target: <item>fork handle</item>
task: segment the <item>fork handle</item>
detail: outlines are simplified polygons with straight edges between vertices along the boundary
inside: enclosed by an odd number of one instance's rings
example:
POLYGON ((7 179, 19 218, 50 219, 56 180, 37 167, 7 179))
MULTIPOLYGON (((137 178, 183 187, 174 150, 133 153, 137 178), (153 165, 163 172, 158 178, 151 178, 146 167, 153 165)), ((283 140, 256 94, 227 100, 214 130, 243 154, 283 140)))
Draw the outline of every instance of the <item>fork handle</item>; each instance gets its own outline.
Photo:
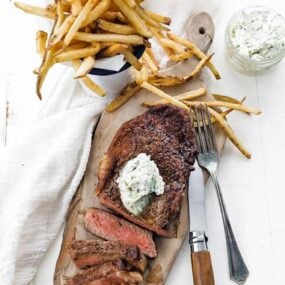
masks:
POLYGON ((192 252, 191 255, 192 268, 194 285, 215 285, 213 272, 210 254, 209 251, 200 251, 198 252, 192 252))
POLYGON ((226 239, 229 267, 230 274, 230 278, 235 282, 239 284, 244 284, 249 274, 249 272, 241 254, 233 232, 229 219, 226 209, 221 191, 217 177, 216 172, 210 172, 211 177, 217 193, 219 203, 223 221, 226 239))

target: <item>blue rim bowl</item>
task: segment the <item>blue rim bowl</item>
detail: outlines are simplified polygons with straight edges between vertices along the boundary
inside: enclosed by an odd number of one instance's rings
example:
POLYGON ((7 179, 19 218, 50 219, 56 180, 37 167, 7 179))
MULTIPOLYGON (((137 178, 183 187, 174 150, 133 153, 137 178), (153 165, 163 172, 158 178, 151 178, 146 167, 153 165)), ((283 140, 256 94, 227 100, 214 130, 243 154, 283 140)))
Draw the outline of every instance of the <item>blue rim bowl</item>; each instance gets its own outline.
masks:
MULTIPOLYGON (((127 69, 132 65, 128 62, 126 62, 121 68, 120 70, 116 71, 106 69, 98 68, 94 68, 88 73, 90 74, 100 76, 104 76, 117 74, 124 71, 125 70, 127 69)), ((134 47, 134 51, 133 52, 134 56, 138 59, 142 56, 145 50, 145 45, 139 45, 134 47)))

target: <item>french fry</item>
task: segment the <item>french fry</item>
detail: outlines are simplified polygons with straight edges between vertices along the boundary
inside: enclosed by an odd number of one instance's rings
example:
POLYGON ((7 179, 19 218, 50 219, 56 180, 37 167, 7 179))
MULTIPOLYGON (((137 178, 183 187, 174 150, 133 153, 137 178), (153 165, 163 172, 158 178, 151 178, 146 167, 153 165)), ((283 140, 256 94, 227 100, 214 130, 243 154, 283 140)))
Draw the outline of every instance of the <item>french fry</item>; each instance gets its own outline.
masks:
POLYGON ((148 90, 152 93, 155 94, 163 99, 164 99, 169 103, 185 110, 189 113, 189 108, 183 103, 159 89, 152 85, 147 82, 143 82, 140 86, 148 90))
POLYGON ((124 15, 129 21, 137 31, 139 34, 147 38, 153 37, 151 32, 145 23, 135 10, 129 7, 124 1, 125 0, 113 0, 113 1, 119 8, 124 15))
POLYGON ((192 100, 198 97, 206 95, 207 90, 203 87, 192 91, 185 92, 175 96, 175 100, 176 99, 180 101, 187 100, 192 100))
POLYGON ((181 53, 185 52, 184 48, 180 45, 173 41, 169 39, 165 38, 160 38, 160 43, 164 46, 173 50, 173 51, 177 53, 181 53))
POLYGON ((99 28, 101 28, 101 29, 109 32, 118 34, 131 35, 136 33, 136 30, 132 27, 128 25, 117 24, 100 19, 97 22, 99 28))
MULTIPOLYGON (((233 111, 235 110, 230 108, 226 110, 219 114, 223 117, 226 118, 227 115, 233 111)), ((243 104, 244 100, 245 102, 246 97, 245 97, 240 101, 238 101, 238 104, 243 104)))
POLYGON ((98 44, 97 47, 93 46, 80 49, 71 50, 67 51, 63 51, 55 56, 55 61, 58 62, 62 62, 71 61, 75 59, 85 58, 86 57, 93 56, 99 52, 100 48, 100 44, 98 44))
POLYGON ((93 9, 98 2, 100 0, 88 0, 88 1, 85 5, 81 10, 79 14, 76 18, 72 25, 66 34, 64 41, 64 45, 67 46, 69 45, 77 31, 79 30, 82 24, 87 17, 88 13, 93 9))
POLYGON ((144 40, 143 37, 136 35, 128 35, 108 34, 96 34, 80 32, 77 32, 74 37, 74 39, 81 41, 91 42, 116 42, 130 44, 139 45, 144 44, 144 40))
MULTIPOLYGON (((225 102, 237 104, 241 104, 242 103, 238 100, 232 97, 227 96, 219 94, 212 94, 212 96, 216 99, 214 100, 225 102)), ((246 97, 245 97, 241 100, 245 100, 246 97)))
MULTIPOLYGON (((73 4, 71 3, 73 3, 77 0, 64 0, 65 3, 71 5, 73 4)), ((86 2, 86 1, 85 0, 85 2, 86 2)))
POLYGON ((111 22, 118 22, 122 23, 127 24, 128 22, 124 15, 120 12, 110 11, 109 11, 105 12, 105 13, 101 15, 101 19, 111 22))
POLYGON ((60 48, 56 45, 49 49, 46 49, 41 66, 40 66, 37 78, 36 87, 36 92, 40 100, 41 98, 42 100, 41 89, 42 87, 45 79, 51 67, 56 63, 55 60, 54 55, 57 51, 60 48))
MULTIPOLYGON (((40 66, 38 70, 36 85, 36 93, 40 100, 42 99, 41 90, 43 84, 47 74, 49 70, 55 62, 54 58, 53 57, 54 53, 60 48, 58 46, 54 46, 50 49, 45 49, 45 53, 44 53, 42 61, 40 66)), ((50 41, 53 35, 55 28, 57 25, 57 23, 58 19, 56 19, 53 25, 50 36, 48 40, 49 41, 50 41)))
POLYGON ((82 78, 82 77, 86 76, 89 72, 94 66, 95 65, 95 61, 94 57, 90 56, 85 58, 84 59, 80 66, 76 71, 74 75, 74 79, 82 78))
POLYGON ((141 86, 137 85, 136 82, 132 82, 125 88, 123 90, 119 96, 118 96, 108 105, 106 110, 109 112, 112 112, 118 109, 119 108, 137 93, 141 88, 141 86))
POLYGON ((156 74, 158 72, 158 68, 154 61, 152 59, 146 51, 145 51, 143 55, 142 54, 142 58, 144 62, 149 68, 153 74, 156 74))
POLYGON ((65 19, 64 8, 64 6, 62 0, 58 0, 56 6, 57 23, 56 28, 55 26, 55 30, 56 30, 61 26, 65 19))
POLYGON ((135 8, 137 6, 137 2, 134 0, 125 0, 125 1, 130 8, 135 8))
POLYGON ((149 10, 145 10, 145 12, 150 18, 159 23, 166 24, 166 25, 170 25, 171 21, 172 20, 168 17, 164 17, 166 16, 161 15, 149 10))
POLYGON ((39 7, 32 5, 27 4, 19 2, 14 2, 14 5, 18 8, 27 13, 51 19, 55 19, 56 18, 56 14, 55 12, 48 9, 39 7))
POLYGON ((190 74, 183 77, 172 76, 158 75, 159 74, 151 75, 149 78, 149 82, 154 85, 157 86, 172 86, 181 84, 197 76, 202 69, 207 63, 211 58, 213 55, 213 54, 203 58, 201 61, 199 61, 197 65, 194 69, 190 74))
MULTIPOLYGON (((63 51, 69 51, 79 49, 85 48, 89 46, 90 44, 91 43, 83 42, 79 42, 72 44, 65 48, 59 51, 54 55, 56 55, 63 51)), ((91 46, 97 47, 98 43, 97 43, 91 46)))
POLYGON ((182 61, 188 59, 193 56, 193 52, 191 51, 186 51, 178 54, 172 55, 169 56, 169 58, 173 61, 182 61))
MULTIPOLYGON (((171 33, 169 33, 167 34, 169 38, 186 47, 190 50, 201 60, 206 56, 198 47, 189 41, 171 33)), ((210 61, 209 63, 208 61, 207 66, 211 71, 215 77, 217 79, 221 79, 221 77, 219 73, 215 67, 210 61)))
POLYGON ((148 73, 147 69, 145 65, 143 65, 141 71, 140 69, 141 77, 142 82, 147 82, 148 80, 148 73))
POLYGON ((125 50, 128 49, 128 46, 124 44, 119 44, 119 43, 117 44, 113 44, 108 47, 102 51, 100 52, 100 56, 105 57, 111 57, 117 55, 121 53, 125 50))
POLYGON ((48 72, 54 63, 54 61, 52 57, 52 49, 47 52, 45 57, 43 58, 45 59, 38 70, 37 77, 36 90, 37 96, 38 94, 39 99, 42 99, 41 90, 43 83, 48 72))
MULTIPOLYGON (((233 111, 235 110, 230 108, 228 109, 227 110, 220 113, 219 114, 224 118, 233 111)), ((237 104, 241 104, 245 101, 246 97, 245 97, 240 101, 236 100, 237 99, 231 98, 233 99, 237 101, 237 104)), ((212 124, 216 123, 216 119, 212 116, 211 115, 211 120, 212 124)), ((195 121, 194 126, 197 127, 197 123, 195 121)), ((200 126, 203 126, 203 122, 200 122, 200 126)), ((204 102, 199 102, 202 104, 204 104, 204 102)), ((230 98, 232 97, 224 96, 230 98)), ((219 96, 223 96, 225 95, 221 95, 219 96)))
MULTIPOLYGON (((115 44, 117 43, 111 42, 102 42, 100 43, 101 49, 102 50, 115 44)), ((93 42, 92 44, 91 42, 91 45, 95 45, 95 47, 98 43, 97 42, 93 42)))
MULTIPOLYGON (((199 89, 191 91, 186 92, 172 97, 176 99, 177 100, 182 101, 191 100, 201 96, 204 96, 206 93, 206 89, 204 88, 199 88, 199 89)), ((147 101, 143 103, 143 105, 148 106, 153 106, 161 104, 166 104, 167 102, 167 101, 163 99, 164 100, 152 101, 147 101)))
POLYGON ((181 84, 193 78, 198 75, 201 70, 207 63, 211 58, 213 55, 214 54, 205 57, 200 61, 199 62, 195 68, 190 74, 183 77, 171 76, 157 75, 157 74, 149 76, 149 82, 154 85, 157 86, 172 86, 181 84))
POLYGON ((217 112, 211 108, 208 108, 209 111, 211 115, 215 118, 216 122, 220 125, 221 128, 227 136, 232 142, 240 151, 243 155, 249 159, 251 158, 251 154, 245 147, 240 140, 236 135, 226 120, 217 112))
POLYGON ((173 54, 172 50, 171 50, 161 42, 161 39, 164 38, 162 34, 161 35, 160 31, 156 30, 155 28, 151 27, 150 29, 153 35, 160 44, 163 49, 169 58, 173 55, 173 54))
POLYGON ((53 34, 51 39, 49 43, 49 48, 55 45, 60 42, 65 35, 68 31, 75 20, 77 18, 73 17, 75 16, 69 15, 64 21, 59 28, 57 28, 54 34, 53 34))
POLYGON ((133 70, 136 83, 139 85, 143 84, 142 83, 147 81, 148 79, 148 73, 146 67, 143 65, 140 71, 139 71, 135 69, 133 70))
POLYGON ((142 66, 142 65, 129 49, 125 49, 124 51, 123 49, 121 53, 124 55, 125 60, 126 60, 137 70, 141 70, 142 66))
POLYGON ((84 27, 88 25, 96 20, 110 8, 112 2, 110 1, 112 0, 102 0, 87 16, 85 20, 83 22, 81 26, 82 27, 84 27))
MULTIPOLYGON (((78 80, 93 92, 102 97, 106 95, 106 91, 102 88, 93 82, 88 76, 85 76, 81 78, 78 80)), ((80 68, 81 62, 80 60, 72 60, 72 64, 74 68, 75 72, 80 68)))
POLYGON ((210 55, 205 57, 201 60, 199 62, 192 72, 187 76, 184 77, 184 81, 189 80, 197 76, 203 68, 211 59, 213 55, 213 54, 210 55))
POLYGON ((149 83, 156 86, 173 86, 181 84, 185 82, 186 81, 182 78, 175 76, 168 76, 156 74, 153 74, 149 76, 149 83))
POLYGON ((144 9, 133 0, 127 0, 126 2, 128 1, 133 3, 135 4, 132 4, 130 2, 129 6, 132 5, 133 7, 141 18, 149 25, 158 28, 160 30, 170 31, 169 30, 169 28, 163 26, 159 23, 154 20, 146 13, 145 13, 144 9))
POLYGON ((71 7, 71 14, 74 16, 78 16, 80 14, 82 7, 82 5, 81 0, 74 0, 76 1, 72 2, 71 7))
POLYGON ((45 52, 47 40, 48 34, 46 32, 42 31, 37 31, 36 36, 36 47, 37 53, 41 55, 43 57, 45 52))
MULTIPOLYGON (((225 102, 219 101, 208 101, 210 102, 205 102, 206 105, 210 107, 224 107, 232 109, 246 113, 257 115, 261 114, 261 111, 257 109, 251 108, 243 105, 239 103, 238 104, 225 102)), ((190 102, 188 101, 184 103, 190 106, 199 104, 199 102, 190 102)), ((201 102, 200 103, 201 105, 201 102)))
POLYGON ((147 53, 150 57, 157 67, 159 67, 158 63, 151 49, 152 48, 147 47, 146 50, 147 53))

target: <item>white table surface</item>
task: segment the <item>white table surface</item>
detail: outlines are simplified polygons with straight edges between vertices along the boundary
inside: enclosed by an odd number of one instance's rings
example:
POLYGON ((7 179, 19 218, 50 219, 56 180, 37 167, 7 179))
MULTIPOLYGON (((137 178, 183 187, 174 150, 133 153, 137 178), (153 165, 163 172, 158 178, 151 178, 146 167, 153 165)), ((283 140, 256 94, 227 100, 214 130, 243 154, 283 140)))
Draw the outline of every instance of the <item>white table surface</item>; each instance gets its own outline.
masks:
MULTIPOLYGON (((283 273, 285 250, 284 244, 285 236, 285 218, 284 193, 285 177, 284 173, 285 145, 285 60, 276 67, 263 75, 255 77, 249 77, 238 74, 229 67, 224 58, 224 32, 226 24, 233 13, 238 9, 251 4, 264 4, 278 9, 281 13, 285 14, 285 2, 280 0, 270 0, 258 1, 244 0, 236 1, 218 0, 219 17, 216 22, 216 35, 212 48, 215 53, 214 61, 222 74, 223 79, 217 82, 211 79, 210 91, 240 98, 247 95, 247 105, 260 108, 264 111, 260 117, 249 117, 238 113, 232 114, 229 118, 231 124, 244 143, 252 152, 252 159, 248 160, 242 157, 231 144, 227 141, 219 169, 219 177, 225 200, 235 233, 243 255, 248 265, 250 272, 247 284, 252 285, 284 285, 283 273)), ((16 141, 23 129, 31 124, 36 116, 40 103, 35 94, 35 78, 32 71, 39 63, 34 46, 35 28, 30 17, 11 8, 8 1, 1 1, 0 16, 0 33, 1 37, 0 52, 0 145, 6 140, 7 145, 16 141), (6 124, 4 112, 8 107, 8 119, 6 124), (2 136, 7 125, 6 139, 2 136), (17 21, 17 25, 8 25, 12 21, 17 21)), ((206 186, 206 193, 209 245, 212 255, 216 284, 221 285, 233 284, 228 277, 227 256, 223 228, 215 191, 210 182, 206 186)), ((168 278, 167 285, 179 284, 184 285, 193 284, 190 264, 188 244, 186 240, 168 278)), ((34 282, 35 285, 52 285, 52 276, 55 262, 60 244, 60 237, 50 249, 41 264, 34 282)))

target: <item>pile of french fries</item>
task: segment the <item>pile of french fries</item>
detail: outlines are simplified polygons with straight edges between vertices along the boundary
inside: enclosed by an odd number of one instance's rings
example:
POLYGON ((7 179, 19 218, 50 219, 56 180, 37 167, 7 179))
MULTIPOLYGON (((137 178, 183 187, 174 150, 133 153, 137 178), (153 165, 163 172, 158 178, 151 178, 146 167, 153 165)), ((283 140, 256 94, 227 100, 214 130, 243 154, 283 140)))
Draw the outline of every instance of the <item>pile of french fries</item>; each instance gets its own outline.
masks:
POLYGON ((206 56, 192 43, 171 33, 168 26, 172 19, 141 7, 141 0, 56 0, 44 8, 18 2, 14 3, 16 7, 28 13, 44 17, 53 21, 53 28, 49 35, 46 31, 38 31, 36 37, 37 52, 42 58, 41 66, 33 71, 37 76, 37 84, 36 89, 38 97, 42 98, 41 89, 49 70, 55 63, 66 62, 72 62, 75 71, 74 78, 79 80, 96 94, 102 96, 106 94, 105 90, 96 84, 88 77, 88 73, 94 67, 96 58, 103 57, 110 57, 120 54, 124 55, 125 59, 133 66, 137 84, 147 80, 155 85, 171 85, 180 84, 197 75, 204 66, 208 66, 218 80, 220 76, 211 61, 211 56, 206 56), (186 60, 193 56, 201 60, 196 70, 189 74, 189 78, 162 77, 157 74, 159 69, 151 50, 149 39, 155 37, 171 60, 176 61, 186 60), (140 61, 133 55, 133 48, 138 45, 145 45, 147 49, 140 61))
POLYGON ((46 76, 50 68, 56 63, 71 61, 74 68, 74 78, 79 80, 97 95, 102 96, 106 94, 105 90, 89 78, 88 74, 95 64, 96 58, 105 57, 110 57, 120 54, 131 64, 134 78, 124 89, 107 107, 107 111, 111 112, 117 110, 140 90, 145 89, 158 96, 161 100, 142 103, 147 107, 165 103, 172 104, 189 112, 194 118, 196 125, 202 123, 196 120, 191 107, 197 106, 198 108, 206 104, 210 112, 212 122, 217 124, 245 157, 250 158, 251 154, 245 147, 231 128, 227 120, 227 115, 234 110, 240 111, 245 113, 258 115, 262 111, 247 107, 243 103, 245 98, 241 101, 223 95, 213 94, 214 101, 197 100, 201 97, 206 95, 206 90, 202 88, 174 96, 169 95, 158 87, 166 87, 182 84, 196 77, 204 67, 208 68, 216 79, 222 78, 211 60, 213 55, 206 55, 192 42, 172 33, 169 28, 171 19, 141 7, 142 0, 56 0, 51 4, 44 8, 42 8, 17 2, 14 3, 16 7, 28 13, 51 19, 53 23, 53 28, 49 35, 43 31, 38 31, 36 35, 36 45, 38 54, 42 57, 42 62, 40 67, 33 72, 37 74, 37 94, 41 99, 41 89, 46 76), (181 77, 170 75, 163 75, 159 73, 160 68, 152 51, 150 41, 152 37, 159 43, 170 60, 174 62, 180 62, 195 57, 198 61, 196 67, 185 76, 181 77), (145 51, 139 60, 133 54, 134 47, 140 45, 145 45, 145 51))

